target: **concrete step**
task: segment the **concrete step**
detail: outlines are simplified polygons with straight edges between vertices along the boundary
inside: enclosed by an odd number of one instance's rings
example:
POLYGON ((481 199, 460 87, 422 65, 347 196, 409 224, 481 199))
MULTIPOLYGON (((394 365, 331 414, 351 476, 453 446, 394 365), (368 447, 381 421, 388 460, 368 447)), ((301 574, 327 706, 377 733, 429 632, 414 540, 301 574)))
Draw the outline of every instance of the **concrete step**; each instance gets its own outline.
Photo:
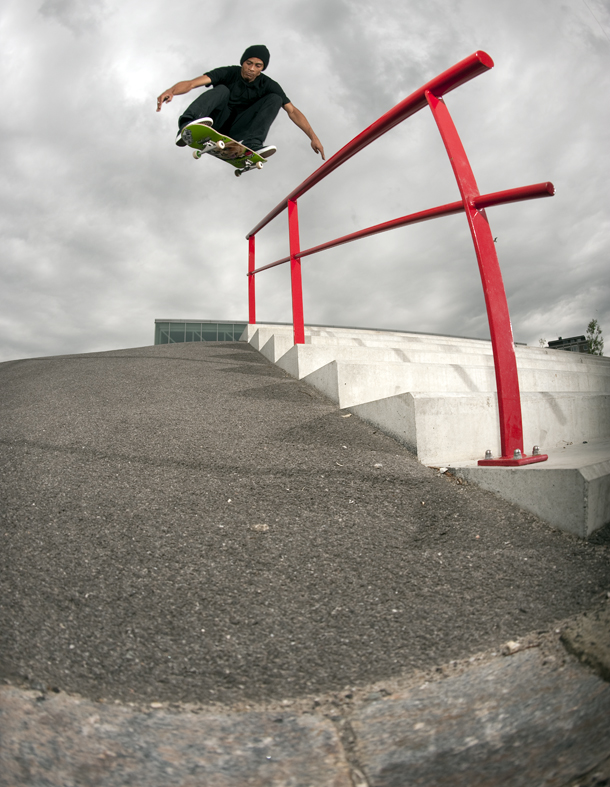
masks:
MULTIPOLYGON (((493 359, 491 341, 402 333, 363 331, 342 332, 338 329, 328 330, 308 328, 305 337, 305 345, 294 346, 291 327, 261 326, 249 332, 251 343, 267 357, 275 363, 292 349, 302 351, 307 347, 312 355, 314 347, 320 348, 321 357, 330 358, 334 347, 337 354, 333 357, 351 359, 346 354, 350 348, 369 348, 372 355, 373 348, 394 350, 397 356, 394 360, 417 361, 410 353, 421 352, 432 354, 448 354, 453 358, 463 355, 483 356, 493 359)), ((591 367, 610 371, 610 359, 584 354, 516 345, 515 351, 518 363, 528 365, 536 361, 567 368, 591 367)))
POLYGON ((522 467, 480 467, 469 461, 453 463, 451 469, 458 477, 474 483, 531 512, 558 528, 585 538, 610 521, 610 439, 569 444, 561 448, 548 451, 549 459, 545 462, 522 467))
MULTIPOLYGON (((307 326, 305 330, 305 344, 347 345, 370 346, 380 345, 389 346, 407 344, 417 347, 437 345, 441 347, 453 346, 458 347, 488 347, 491 353, 491 345, 489 341, 484 340, 413 333, 340 328, 324 328, 307 326)), ((293 333, 292 326, 259 324, 247 326, 240 340, 250 342, 257 349, 261 349, 272 336, 280 337, 288 342, 288 347, 293 345, 293 333)))
MULTIPOLYGON (((501 455, 497 394, 491 393, 414 392, 397 395, 350 407, 351 412, 389 434, 409 448, 424 465, 445 466, 459 460, 482 460, 488 448, 495 457, 501 455)), ((543 392, 522 392, 521 397, 525 453, 530 453, 535 444, 545 451, 598 438, 610 439, 610 394, 595 393, 543 392)))
POLYGON ((330 360, 340 357, 350 358, 349 354, 362 350, 363 357, 367 357, 366 351, 372 360, 376 350, 381 355, 384 350, 395 352, 392 360, 409 361, 412 352, 440 356, 448 353, 457 356, 476 353, 486 357, 492 358, 491 346, 462 345, 412 341, 407 339, 394 341, 371 339, 355 339, 306 335, 305 345, 294 345, 292 337, 285 334, 270 334, 261 331, 255 338, 253 344, 270 360, 276 364, 285 354, 307 351, 312 359, 317 351, 321 358, 330 360))
MULTIPOLYGON (((309 384, 337 403, 341 409, 399 394, 430 391, 447 393, 494 392, 496 387, 494 367, 434 364, 423 365, 400 363, 373 363, 333 361, 302 378, 309 384)), ((521 369, 519 373, 521 392, 551 392, 610 393, 610 375, 596 374, 584 374, 568 371, 545 369, 521 369)))
MULTIPOLYGON (((420 347, 416 349, 399 346, 380 345, 376 346, 344 345, 291 345, 288 350, 281 337, 272 337, 260 350, 263 355, 296 378, 301 379, 334 360, 343 362, 376 363, 397 363, 427 365, 434 364, 445 364, 451 366, 481 366, 494 368, 494 361, 492 353, 477 353, 465 350, 459 351, 455 348, 436 348, 420 347)), ((532 356, 520 355, 517 359, 518 370, 526 368, 569 371, 577 373, 604 373, 601 369, 584 365, 576 358, 558 365, 555 358, 536 355, 532 356)), ((608 377, 610 380, 610 367, 608 367, 608 377)))

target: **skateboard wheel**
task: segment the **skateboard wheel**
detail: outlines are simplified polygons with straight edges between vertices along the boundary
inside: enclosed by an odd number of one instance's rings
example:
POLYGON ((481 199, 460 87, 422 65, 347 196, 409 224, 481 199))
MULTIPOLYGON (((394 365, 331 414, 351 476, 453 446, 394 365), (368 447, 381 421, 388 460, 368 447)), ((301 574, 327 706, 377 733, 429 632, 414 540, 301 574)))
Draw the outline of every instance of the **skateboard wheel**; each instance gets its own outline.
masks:
POLYGON ((192 156, 197 160, 201 158, 202 152, 198 150, 194 150, 192 156))
POLYGON ((236 177, 240 177, 242 173, 242 171, 240 170, 235 170, 235 175, 236 177))
POLYGON ((222 150, 224 150, 226 146, 226 143, 222 140, 218 140, 217 144, 216 145, 217 149, 222 150))
POLYGON ((263 162, 259 162, 261 161, 257 162, 256 163, 255 165, 259 170, 263 168, 263 162))

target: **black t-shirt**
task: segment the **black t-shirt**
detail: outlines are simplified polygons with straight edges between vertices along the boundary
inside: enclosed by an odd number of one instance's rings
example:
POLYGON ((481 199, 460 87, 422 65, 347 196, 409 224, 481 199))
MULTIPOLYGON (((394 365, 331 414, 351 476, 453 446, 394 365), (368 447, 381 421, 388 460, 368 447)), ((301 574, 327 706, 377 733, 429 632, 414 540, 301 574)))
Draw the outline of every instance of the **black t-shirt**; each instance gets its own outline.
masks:
POLYGON ((252 82, 246 82, 241 76, 241 66, 229 66, 217 68, 204 73, 212 80, 211 86, 224 85, 230 89, 229 108, 233 113, 240 113, 265 96, 271 93, 277 94, 281 97, 283 106, 290 102, 280 85, 272 79, 262 73, 252 82))

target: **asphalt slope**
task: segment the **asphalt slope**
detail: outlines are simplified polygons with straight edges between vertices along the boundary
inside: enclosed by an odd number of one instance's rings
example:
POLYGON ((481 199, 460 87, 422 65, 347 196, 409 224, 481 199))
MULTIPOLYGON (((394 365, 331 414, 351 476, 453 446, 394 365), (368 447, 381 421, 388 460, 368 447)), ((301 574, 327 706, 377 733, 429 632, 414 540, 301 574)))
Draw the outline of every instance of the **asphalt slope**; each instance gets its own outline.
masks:
POLYGON ((587 542, 557 531, 497 497, 420 465, 404 448, 277 369, 248 345, 197 343, 28 360, 0 364, 0 676, 98 698, 215 702, 253 701, 331 691, 458 659, 534 631, 549 631, 557 621, 587 609, 610 588, 609 529, 587 542))

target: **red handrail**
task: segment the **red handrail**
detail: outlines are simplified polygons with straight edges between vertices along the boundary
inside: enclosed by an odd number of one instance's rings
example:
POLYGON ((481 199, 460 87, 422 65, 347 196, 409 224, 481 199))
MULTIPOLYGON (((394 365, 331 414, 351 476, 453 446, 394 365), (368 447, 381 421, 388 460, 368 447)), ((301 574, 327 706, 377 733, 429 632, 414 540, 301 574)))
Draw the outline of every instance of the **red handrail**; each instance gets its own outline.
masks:
POLYGON ((476 52, 435 78, 406 98, 347 144, 313 173, 248 233, 247 238, 256 234, 287 207, 288 201, 295 201, 306 193, 311 188, 369 144, 401 122, 427 106, 425 94, 428 89, 436 95, 443 95, 493 67, 493 62, 490 56, 484 52, 476 52))
POLYGON ((290 261, 295 345, 305 341, 301 274, 301 258, 356 240, 407 225, 465 211, 468 221, 479 266, 490 328, 498 397, 502 457, 479 461, 481 465, 520 465, 543 461, 549 457, 545 455, 526 456, 524 452, 521 407, 514 342, 504 287, 494 244, 485 209, 492 206, 554 195, 554 185, 548 182, 481 195, 460 138, 442 98, 444 94, 493 67, 493 60, 484 52, 476 52, 433 79, 390 110, 322 165, 248 233, 249 248, 248 267, 250 324, 256 324, 254 276, 258 273, 290 261), (430 108, 446 148, 460 190, 461 200, 408 215, 346 235, 305 250, 300 250, 297 200, 319 182, 365 147, 395 126, 426 106, 430 108), (289 220, 290 255, 260 268, 255 267, 255 235, 287 207, 289 220))

